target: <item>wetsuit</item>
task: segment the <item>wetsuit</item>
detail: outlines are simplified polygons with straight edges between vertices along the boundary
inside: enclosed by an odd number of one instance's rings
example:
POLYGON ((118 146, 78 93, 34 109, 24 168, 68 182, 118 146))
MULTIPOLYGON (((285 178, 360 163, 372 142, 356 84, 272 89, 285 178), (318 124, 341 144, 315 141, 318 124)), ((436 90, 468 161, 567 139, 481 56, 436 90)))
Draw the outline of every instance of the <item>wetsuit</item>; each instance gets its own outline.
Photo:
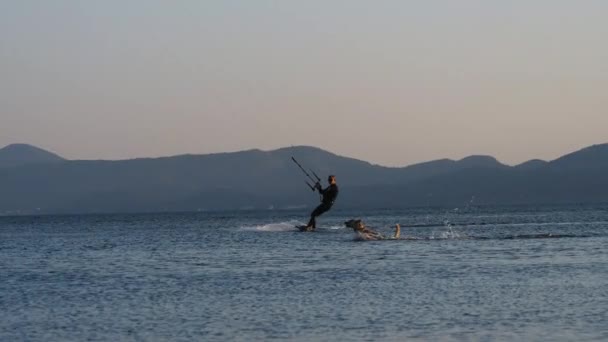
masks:
POLYGON ((336 184, 332 184, 325 189, 318 188, 319 193, 322 194, 323 197, 320 205, 315 208, 311 215, 310 222, 309 220, 308 226, 314 229, 316 228, 316 217, 317 217, 331 209, 338 194, 338 187, 336 184))

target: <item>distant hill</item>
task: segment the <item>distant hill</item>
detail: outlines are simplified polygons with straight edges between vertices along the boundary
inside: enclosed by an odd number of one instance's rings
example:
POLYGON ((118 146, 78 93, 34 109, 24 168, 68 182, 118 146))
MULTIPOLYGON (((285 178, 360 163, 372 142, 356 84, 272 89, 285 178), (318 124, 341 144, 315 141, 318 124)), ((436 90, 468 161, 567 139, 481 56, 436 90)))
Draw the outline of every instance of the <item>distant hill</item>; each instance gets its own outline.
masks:
POLYGON ((557 167, 566 168, 576 168, 599 167, 604 167, 608 166, 608 158, 605 157, 608 155, 608 144, 601 144, 599 145, 594 145, 566 155, 553 161, 550 163, 557 167))
POLYGON ((0 149, 0 168, 19 166, 28 164, 45 163, 64 161, 63 158, 55 154, 37 147, 25 144, 12 144, 0 149))
POLYGON ((546 166, 548 162, 543 160, 537 159, 534 159, 530 160, 515 166, 515 168, 522 170, 531 170, 546 166))
POLYGON ((472 156, 457 161, 444 159, 402 167, 385 167, 331 153, 315 147, 303 146, 289 147, 272 151, 250 150, 240 152, 115 161, 69 161, 45 163, 24 163, 20 166, 0 168, 0 213, 69 213, 179 211, 228 209, 253 209, 306 207, 310 208, 318 202, 318 196, 312 193, 304 183, 305 177, 291 160, 293 155, 306 167, 314 169, 323 179, 329 174, 336 174, 341 191, 336 208, 395 208, 429 206, 462 206, 472 201, 476 204, 550 204, 555 203, 608 202, 608 145, 596 145, 549 162, 535 160, 513 167, 502 164, 490 156, 472 156))
POLYGON ((493 157, 489 156, 475 155, 464 158, 458 162, 460 164, 460 168, 482 167, 487 168, 502 168, 509 167, 499 162, 493 157))

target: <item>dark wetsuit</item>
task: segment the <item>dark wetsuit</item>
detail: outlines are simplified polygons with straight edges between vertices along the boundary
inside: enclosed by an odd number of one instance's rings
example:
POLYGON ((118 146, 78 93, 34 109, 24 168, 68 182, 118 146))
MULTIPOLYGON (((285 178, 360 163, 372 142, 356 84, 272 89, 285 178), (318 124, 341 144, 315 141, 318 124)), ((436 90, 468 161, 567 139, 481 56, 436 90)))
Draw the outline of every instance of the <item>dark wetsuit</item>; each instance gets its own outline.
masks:
POLYGON ((317 217, 331 209, 334 202, 338 195, 338 187, 336 184, 332 184, 325 189, 318 188, 318 192, 322 194, 323 197, 320 205, 316 207, 314 211, 311 213, 311 217, 308 226, 314 229, 316 228, 316 217, 317 217))

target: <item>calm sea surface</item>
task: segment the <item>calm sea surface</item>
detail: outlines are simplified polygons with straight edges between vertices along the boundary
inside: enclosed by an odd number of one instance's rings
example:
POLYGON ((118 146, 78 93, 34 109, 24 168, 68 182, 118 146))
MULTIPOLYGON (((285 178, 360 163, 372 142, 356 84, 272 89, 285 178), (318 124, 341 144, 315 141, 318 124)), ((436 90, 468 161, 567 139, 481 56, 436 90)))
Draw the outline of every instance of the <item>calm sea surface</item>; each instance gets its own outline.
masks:
POLYGON ((257 340, 342 341, 466 340, 563 341, 608 340, 608 207, 531 207, 436 209, 354 212, 335 210, 321 216, 317 233, 296 232, 292 226, 306 221, 307 212, 253 212, 27 217, 0 217, 0 341, 174 341, 248 341, 257 340), (354 241, 352 232, 342 226, 343 220, 361 218, 367 225, 389 234, 394 223, 401 223, 403 240, 370 242, 354 241))

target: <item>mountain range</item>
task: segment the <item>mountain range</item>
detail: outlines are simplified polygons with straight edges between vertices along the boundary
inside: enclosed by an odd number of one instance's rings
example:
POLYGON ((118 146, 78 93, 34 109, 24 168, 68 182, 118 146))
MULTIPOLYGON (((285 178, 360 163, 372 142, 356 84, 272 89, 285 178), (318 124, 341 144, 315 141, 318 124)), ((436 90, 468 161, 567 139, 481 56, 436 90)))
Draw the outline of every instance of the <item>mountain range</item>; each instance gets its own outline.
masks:
POLYGON ((64 161, 65 159, 51 152, 26 144, 12 144, 0 149, 0 168, 30 164, 50 163, 64 161))
POLYGON ((442 159, 403 167, 386 167, 339 155, 314 147, 306 146, 288 147, 271 151, 251 150, 229 153, 148 158, 115 161, 95 160, 67 160, 55 154, 30 145, 20 144, 0 148, 0 214, 30 214, 220 210, 227 209, 280 209, 310 208, 318 202, 318 197, 304 184, 305 176, 291 160, 292 155, 305 166, 313 169, 325 182, 326 174, 336 174, 341 193, 336 203, 336 208, 397 208, 431 206, 462 206, 472 202, 477 205, 599 203, 608 202, 608 144, 594 145, 551 161, 533 160, 514 166, 504 165, 491 156, 472 156, 459 160, 442 159))

